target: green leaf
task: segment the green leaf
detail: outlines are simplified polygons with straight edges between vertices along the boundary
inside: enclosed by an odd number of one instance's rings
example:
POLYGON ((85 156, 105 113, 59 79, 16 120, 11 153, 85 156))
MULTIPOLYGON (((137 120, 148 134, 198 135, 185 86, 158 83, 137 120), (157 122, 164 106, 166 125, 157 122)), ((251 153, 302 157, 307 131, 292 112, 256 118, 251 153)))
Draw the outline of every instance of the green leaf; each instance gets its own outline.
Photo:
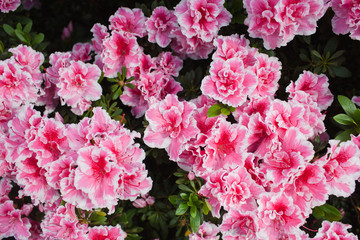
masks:
POLYGON ((137 234, 135 234, 127 233, 126 240, 140 240, 143 238, 137 234))
POLYGON ((13 29, 10 25, 6 24, 3 24, 3 28, 6 33, 10 36, 15 37, 15 36, 14 27, 13 29))
POLYGON ((115 78, 107 78, 107 80, 108 82, 117 83, 119 82, 119 79, 115 78))
POLYGON ((32 45, 36 45, 42 43, 44 39, 44 34, 42 33, 37 34, 35 37, 34 37, 32 41, 32 45))
POLYGON ((341 106, 344 110, 346 113, 348 115, 352 117, 353 116, 356 109, 357 109, 355 104, 348 98, 342 95, 338 95, 338 100, 341 106))
POLYGON ((337 122, 343 125, 351 125, 355 124, 354 120, 349 116, 345 114, 339 114, 333 117, 333 119, 337 122))
POLYGON ((176 210, 175 214, 177 215, 181 215, 185 214, 189 207, 186 203, 181 203, 177 209, 176 210))
POLYGON ((222 114, 227 116, 231 114, 229 113, 231 113, 229 109, 225 108, 221 108, 221 112, 222 114))
POLYGON ((357 108, 354 112, 353 117, 356 123, 360 123, 360 109, 357 108))
POLYGON ((336 51, 338 44, 337 38, 335 37, 332 38, 328 41, 327 42, 324 48, 324 53, 330 52, 328 53, 332 54, 336 51))
POLYGON ((200 214, 196 214, 196 216, 194 217, 190 216, 190 225, 193 233, 196 233, 198 230, 200 226, 201 221, 200 216, 200 214))
POLYGON ((322 57, 320 53, 315 50, 311 50, 311 54, 315 56, 320 59, 322 59, 322 57))
POLYGON ((180 198, 178 195, 172 195, 168 197, 168 199, 170 202, 171 203, 174 205, 175 205, 182 200, 180 198))
POLYGON ((136 78, 133 76, 129 78, 126 80, 126 82, 130 82, 134 80, 136 78))
POLYGON ((339 77, 346 78, 348 78, 352 76, 351 72, 346 68, 342 66, 333 66, 333 70, 335 75, 339 77))
POLYGON ((132 83, 128 83, 126 84, 125 85, 125 86, 131 88, 131 89, 135 89, 135 85, 131 84, 132 83))
POLYGON ((311 42, 311 36, 303 36, 303 38, 306 44, 307 42, 308 46, 311 42))
POLYGON ((122 93, 122 91, 120 87, 119 87, 113 95, 112 98, 112 100, 117 100, 120 96, 122 93))
POLYGON ((308 56, 302 53, 300 53, 299 56, 302 61, 307 62, 311 62, 311 61, 308 56))
POLYGON ((119 109, 115 110, 112 114, 111 116, 114 118, 115 117, 120 115, 123 111, 120 107, 119 109))
POLYGON ((23 43, 27 43, 27 41, 25 37, 24 38, 24 33, 20 30, 19 29, 15 29, 15 34, 19 40, 23 42, 23 43))
POLYGON ((111 92, 115 92, 119 87, 119 85, 117 84, 115 84, 111 86, 110 89, 111 92))
POLYGON ((190 211, 190 216, 194 218, 195 218, 197 214, 197 210, 196 206, 191 206, 190 211))
POLYGON ((173 175, 177 177, 184 177, 184 173, 177 172, 176 171, 173 175))
POLYGON ((313 71, 314 73, 319 74, 320 74, 322 69, 322 65, 318 65, 320 66, 316 66, 313 71))
POLYGON ((121 72, 122 78, 122 80, 125 80, 127 72, 127 69, 124 65, 121 70, 122 74, 121 72))
POLYGON ((340 57, 341 56, 342 56, 345 51, 344 50, 340 50, 336 52, 330 57, 330 60, 333 60, 340 57))
POLYGON ((3 53, 4 51, 4 45, 2 41, 0 41, 0 52, 3 53))
POLYGON ((192 192, 194 191, 187 186, 182 184, 178 186, 178 188, 184 191, 191 192, 192 192))
POLYGON ((232 112, 236 111, 236 108, 235 107, 231 107, 231 105, 228 109, 232 112))
POLYGON ((343 142, 347 141, 351 139, 351 136, 349 136, 353 133, 353 129, 346 129, 335 137, 335 140, 341 140, 339 141, 343 142))
POLYGON ((205 204, 203 204, 202 211, 206 216, 208 214, 210 210, 207 205, 206 202, 205 204))
POLYGON ((26 25, 24 28, 23 32, 30 33, 32 26, 32 21, 31 21, 27 24, 26 25))
POLYGON ((207 117, 215 117, 221 114, 221 110, 223 106, 224 105, 217 103, 219 104, 215 104, 208 109, 207 113, 207 117))
POLYGON ((180 193, 180 197, 184 200, 188 200, 189 197, 188 196, 186 193, 180 193))
POLYGON ((16 28, 16 30, 18 30, 22 32, 22 27, 21 23, 17 23, 16 28))
POLYGON ((331 221, 338 221, 342 219, 342 215, 340 211, 336 208, 333 206, 328 204, 324 204, 324 205, 316 207, 313 210, 313 214, 315 218, 320 219, 331 221), (315 211, 315 216, 314 214, 315 211))

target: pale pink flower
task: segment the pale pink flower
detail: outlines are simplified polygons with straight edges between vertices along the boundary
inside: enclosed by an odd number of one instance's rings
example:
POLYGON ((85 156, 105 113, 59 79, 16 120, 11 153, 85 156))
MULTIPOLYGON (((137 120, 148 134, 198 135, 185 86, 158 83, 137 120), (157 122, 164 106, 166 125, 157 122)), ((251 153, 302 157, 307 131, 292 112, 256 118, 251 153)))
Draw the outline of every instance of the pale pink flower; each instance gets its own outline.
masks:
POLYGON ((163 6, 159 6, 154 9, 150 18, 147 19, 146 24, 147 29, 148 33, 148 38, 149 42, 156 43, 161 47, 164 48, 170 44, 172 36, 171 33, 174 29, 179 28, 176 17, 172 11, 163 6))
POLYGON ((287 196, 283 193, 266 193, 261 196, 258 201, 259 206, 258 209, 259 229, 258 236, 263 239, 274 240, 282 239, 282 237, 296 232, 301 225, 305 222, 305 218, 301 214, 301 212, 298 206, 294 204, 292 198, 287 196))
POLYGON ((138 79, 131 82, 135 87, 135 89, 133 89, 126 87, 123 93, 120 98, 124 105, 132 106, 132 114, 137 118, 141 117, 148 110, 152 103, 162 100, 169 94, 176 94, 183 89, 180 84, 172 77, 168 75, 164 75, 163 71, 153 71, 153 72, 141 74, 138 79))
POLYGON ((71 54, 71 60, 78 61, 86 62, 90 60, 91 60, 90 51, 91 53, 91 44, 89 43, 77 43, 73 46, 71 54))
POLYGON ((358 96, 353 96, 351 100, 358 106, 360 106, 360 97, 358 96))
POLYGON ((20 0, 2 0, 0 3, 0 11, 4 13, 7 13, 11 11, 14 11, 20 6, 21 2, 20 0))
POLYGON ((127 236, 126 232, 124 232, 119 224, 115 226, 100 226, 89 228, 88 239, 91 240, 97 240, 101 239, 112 240, 124 240, 127 236))
POLYGON ((69 52, 54 52, 56 53, 52 53, 49 57, 49 64, 52 66, 46 69, 45 68, 46 73, 46 77, 51 83, 56 84, 59 82, 60 74, 59 76, 59 71, 61 68, 65 68, 69 66, 70 65, 71 53, 69 52))
POLYGON ((132 203, 135 208, 145 208, 147 205, 146 201, 144 200, 146 199, 140 198, 138 199, 137 199, 132 203))
POLYGON ((22 215, 28 216, 30 212, 26 214, 22 210, 14 208, 14 204, 12 200, 8 200, 0 204, 0 237, 1 239, 9 237, 14 237, 20 240, 25 240, 29 239, 30 235, 30 229, 31 225, 29 219, 25 217, 22 217, 22 215))
POLYGON ((275 57, 270 57, 265 54, 259 53, 255 55, 257 61, 255 65, 250 69, 254 72, 258 79, 258 84, 257 86, 251 95, 251 97, 256 96, 264 97, 265 96, 269 96, 273 98, 279 86, 278 82, 281 76, 281 68, 282 66, 280 61, 275 57))
POLYGON ((66 40, 69 39, 73 31, 73 24, 71 20, 67 26, 63 28, 61 38, 62 40, 66 40))
MULTIPOLYGON (((9 194, 12 188, 11 181, 10 179, 6 178, 2 178, 0 181, 0 196, 2 197, 6 196, 8 200, 7 194, 8 195, 9 194)), ((0 202, 4 202, 2 201, 0 200, 0 202)))
POLYGON ((183 61, 178 57, 172 55, 171 52, 162 52, 154 59, 154 63, 155 63, 158 70, 163 72, 166 75, 170 75, 174 77, 178 77, 179 75, 180 70, 181 70, 183 65, 183 61))
POLYGON ((195 136, 199 131, 196 125, 195 121, 192 117, 192 113, 195 108, 195 105, 186 101, 182 102, 179 101, 176 95, 169 94, 161 101, 152 105, 146 113, 146 118, 150 125, 145 129, 144 136, 144 141, 149 147, 164 148, 169 152, 170 159, 177 161, 179 155, 184 148, 183 144, 191 138, 195 136))
POLYGON ((310 99, 317 104, 320 110, 324 110, 328 108, 331 104, 333 100, 333 96, 329 89, 329 79, 323 74, 318 75, 312 73, 308 71, 304 71, 299 77, 296 82, 292 82, 286 89, 287 92, 290 93, 289 99, 298 98, 303 98, 302 96, 297 98, 298 91, 302 91, 310 95, 310 99))
POLYGON ((137 8, 131 9, 125 7, 121 7, 116 11, 114 15, 110 16, 109 20, 110 24, 109 29, 115 31, 120 31, 128 33, 131 35, 142 38, 143 37, 147 34, 145 23, 146 22, 146 18, 143 13, 141 9, 137 8))
POLYGON ((101 53, 103 49, 103 40, 110 36, 109 35, 107 27, 98 23, 92 27, 90 31, 93 33, 92 43, 92 47, 96 53, 102 54, 101 53))
POLYGON ((116 205, 117 201, 115 191, 118 186, 119 175, 121 170, 119 166, 113 162, 114 157, 112 153, 107 150, 93 146, 81 148, 78 152, 79 156, 77 160, 78 167, 75 171, 75 179, 74 184, 76 188, 81 190, 89 195, 89 197, 95 205, 95 207, 100 208, 106 207, 110 209, 112 206, 116 205))
POLYGON ((103 40, 103 51, 101 55, 102 60, 104 64, 103 72, 106 77, 117 77, 117 72, 121 72, 121 67, 126 66, 128 68, 132 67, 136 67, 139 63, 139 56, 141 55, 142 51, 140 47, 137 42, 135 37, 126 33, 122 31, 112 31, 112 36, 108 37, 103 40))
POLYGON ((189 240, 216 240, 220 239, 220 237, 216 235, 219 233, 219 228, 215 224, 208 222, 204 221, 200 226, 197 232, 189 235, 189 240))
POLYGON ((229 36, 218 36, 214 41, 214 45, 216 46, 216 50, 212 57, 213 60, 220 58, 226 60, 232 58, 237 58, 241 59, 243 63, 245 68, 251 66, 253 66, 256 62, 255 54, 258 52, 258 48, 252 48, 249 46, 250 42, 242 34, 240 37, 236 34, 229 36))
POLYGON ((60 189, 60 185, 62 180, 66 178, 71 174, 71 171, 75 170, 76 164, 76 159, 77 155, 75 152, 71 152, 61 156, 59 159, 51 163, 47 169, 47 171, 45 175, 48 183, 51 186, 56 189, 60 189))
POLYGON ((59 81, 56 86, 59 88, 58 95, 60 96, 63 105, 66 104, 70 106, 72 111, 76 114, 79 115, 83 114, 83 112, 89 109, 91 105, 91 101, 94 101, 99 99, 102 93, 102 89, 98 81, 101 75, 101 71, 96 65, 90 64, 86 64, 80 61, 72 61, 69 66, 65 68, 61 68, 59 71, 60 76, 59 81))
POLYGON ((224 215, 222 223, 220 227, 221 232, 224 240, 256 240, 256 234, 259 230, 258 221, 257 217, 256 212, 252 211, 244 213, 239 211, 236 209, 232 209, 224 215))
POLYGON ((331 7, 335 14, 332 20, 332 27, 335 34, 346 34, 350 32, 350 37, 355 40, 360 40, 360 25, 359 2, 356 0, 331 0, 331 7))
POLYGON ((183 0, 174 8, 174 12, 176 16, 182 32, 187 38, 197 37, 201 39, 206 42, 212 41, 214 37, 216 37, 220 28, 229 24, 232 16, 223 6, 225 0, 199 0, 191 1, 187 0, 183 0))
POLYGON ((205 77, 202 82, 201 89, 202 93, 217 100, 234 107, 237 107, 241 105, 246 101, 248 96, 253 92, 256 87, 258 83, 257 79, 255 74, 243 68, 243 64, 240 59, 234 58, 225 61, 221 59, 214 60, 211 64, 210 75, 205 77))
POLYGON ((333 239, 350 240, 356 240, 359 238, 351 232, 350 234, 347 230, 351 228, 351 225, 340 223, 342 222, 335 222, 337 221, 330 222, 326 220, 322 222, 322 226, 318 231, 316 235, 313 239, 316 240, 329 240, 333 239))
POLYGON ((326 181, 329 187, 329 193, 337 196, 348 197, 354 192, 355 188, 355 182, 360 176, 360 162, 359 164, 360 151, 357 145, 351 141, 343 142, 339 144, 339 141, 335 140, 329 140, 330 146, 326 155, 322 158, 318 160, 320 165, 325 169, 325 173, 326 181))

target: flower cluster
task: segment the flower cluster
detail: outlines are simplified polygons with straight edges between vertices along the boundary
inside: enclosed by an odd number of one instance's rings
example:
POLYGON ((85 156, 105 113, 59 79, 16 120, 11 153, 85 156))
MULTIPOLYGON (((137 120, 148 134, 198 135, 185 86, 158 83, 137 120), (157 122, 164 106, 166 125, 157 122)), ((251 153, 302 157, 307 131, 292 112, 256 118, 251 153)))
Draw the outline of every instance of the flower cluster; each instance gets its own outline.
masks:
POLYGON ((335 14, 332 21, 333 32, 337 34, 345 34, 350 33, 351 38, 356 40, 360 40, 360 31, 359 26, 360 28, 359 2, 352 0, 348 1, 336 0, 331 0, 331 6, 335 14))

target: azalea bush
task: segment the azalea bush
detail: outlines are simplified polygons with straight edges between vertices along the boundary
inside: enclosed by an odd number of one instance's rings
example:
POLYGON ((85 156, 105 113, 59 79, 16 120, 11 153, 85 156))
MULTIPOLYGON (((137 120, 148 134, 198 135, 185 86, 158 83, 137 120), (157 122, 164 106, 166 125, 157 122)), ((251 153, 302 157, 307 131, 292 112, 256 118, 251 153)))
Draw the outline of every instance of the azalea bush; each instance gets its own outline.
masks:
POLYGON ((359 74, 360 24, 359 5, 356 1, 320 0, 295 1, 281 0, 194 0, 141 2, 89 1, 82 3, 71 1, 5 0, 0 2, 0 167, 0 238, 31 239, 267 239, 357 239, 360 232, 360 188, 356 186, 360 176, 360 99, 356 81, 359 74))

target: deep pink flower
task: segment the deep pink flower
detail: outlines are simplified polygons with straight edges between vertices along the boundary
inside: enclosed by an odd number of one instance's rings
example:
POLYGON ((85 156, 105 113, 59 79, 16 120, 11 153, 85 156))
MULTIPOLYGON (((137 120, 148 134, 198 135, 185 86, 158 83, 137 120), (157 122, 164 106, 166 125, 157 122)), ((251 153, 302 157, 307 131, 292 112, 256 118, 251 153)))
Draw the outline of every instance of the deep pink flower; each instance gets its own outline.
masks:
MULTIPOLYGON (((287 92, 290 93, 289 99, 297 99, 297 92, 302 91, 310 95, 310 99, 317 104, 320 110, 324 110, 328 108, 331 104, 333 100, 333 96, 329 89, 329 79, 323 74, 320 75, 314 74, 308 71, 304 71, 299 77, 295 84, 293 81, 286 89, 287 92)), ((303 98, 302 96, 298 98, 303 98)))
POLYGON ((326 220, 322 222, 322 226, 319 230, 316 235, 313 239, 316 240, 329 240, 333 239, 350 240, 356 240, 358 239, 354 234, 347 231, 351 226, 347 224, 342 224, 344 223, 333 221, 335 222, 330 222, 326 220))
POLYGON ((335 14, 332 20, 332 24, 333 30, 335 34, 346 34, 350 32, 350 37, 356 40, 360 40, 360 23, 359 2, 356 0, 331 0, 331 7, 335 14))
POLYGON ((104 39, 106 39, 109 35, 107 27, 98 23, 92 27, 90 31, 93 33, 92 44, 93 44, 92 46, 95 52, 101 54, 102 50, 103 50, 103 46, 102 44, 104 39))
POLYGON ((91 105, 91 101, 94 101, 99 99, 102 93, 102 89, 98 81, 101 75, 101 71, 96 65, 90 64, 86 64, 80 61, 72 61, 68 67, 59 69, 59 73, 60 77, 59 81, 56 86, 59 88, 58 95, 60 96, 63 105, 66 104, 72 107, 70 108, 75 114, 80 115, 85 111, 89 109, 91 105))
POLYGON ((178 28, 177 19, 172 10, 168 10, 165 6, 159 6, 154 9, 150 18, 146 21, 146 25, 148 33, 148 38, 149 42, 156 43, 161 47, 164 48, 170 44, 172 36, 171 33, 174 29, 178 28))
POLYGON ((242 105, 246 100, 248 96, 253 92, 256 87, 258 83, 256 76, 251 72, 243 68, 243 64, 240 59, 234 58, 225 61, 221 59, 214 60, 211 64, 210 75, 205 77, 202 82, 201 89, 204 95, 207 95, 215 99, 220 101, 225 104, 235 107, 242 105))
POLYGON ((49 64, 52 66, 46 69, 46 77, 51 83, 56 84, 59 82, 60 74, 59 76, 59 71, 61 68, 65 68, 69 66, 70 65, 71 53, 69 52, 54 52, 56 53, 52 53, 49 57, 49 64))
POLYGON ((217 35, 220 28, 229 24, 231 19, 231 15, 223 6, 225 0, 199 0, 191 1, 187 0, 183 0, 174 8, 174 12, 177 18, 182 32, 187 38, 191 38, 195 36, 201 39, 206 42, 210 42, 217 35))
POLYGON ((189 235, 189 240, 217 240, 221 237, 216 235, 219 233, 219 227, 214 224, 209 222, 205 222, 205 220, 200 226, 197 232, 189 235))
POLYGON ((178 77, 179 76, 179 72, 182 68, 183 64, 183 61, 178 57, 172 55, 171 52, 161 52, 154 60, 155 63, 158 70, 163 72, 166 75, 170 75, 174 77, 178 77))
POLYGON ((115 226, 100 226, 89 228, 88 239, 91 240, 124 240, 127 236, 126 232, 124 232, 119 224, 115 226))
POLYGON ((146 34, 146 25, 145 27, 146 18, 143 13, 141 9, 137 8, 131 9, 125 7, 121 7, 116 11, 114 15, 110 16, 109 20, 110 24, 109 28, 114 31, 118 31, 125 32, 131 35, 138 37, 144 37, 146 34))
POLYGON ((10 11, 14 11, 20 6, 21 2, 20 0, 2 0, 0 3, 0 11, 4 13, 8 13, 10 11))
POLYGON ((144 136, 144 141, 149 147, 164 148, 169 152, 170 159, 177 161, 179 155, 184 148, 183 144, 191 138, 195 136, 199 131, 196 125, 195 121, 192 117, 192 113, 195 108, 195 105, 186 101, 182 102, 179 101, 176 95, 169 94, 161 101, 152 105, 146 113, 146 118, 150 125, 145 129, 144 136))
POLYGON ((103 51, 101 55, 102 60, 104 64, 103 72, 106 77, 116 77, 117 72, 121 72, 121 68, 125 65, 127 68, 136 66, 139 62, 139 57, 142 51, 140 47, 137 42, 135 37, 126 33, 122 31, 112 31, 112 36, 108 37, 103 40, 103 51))

